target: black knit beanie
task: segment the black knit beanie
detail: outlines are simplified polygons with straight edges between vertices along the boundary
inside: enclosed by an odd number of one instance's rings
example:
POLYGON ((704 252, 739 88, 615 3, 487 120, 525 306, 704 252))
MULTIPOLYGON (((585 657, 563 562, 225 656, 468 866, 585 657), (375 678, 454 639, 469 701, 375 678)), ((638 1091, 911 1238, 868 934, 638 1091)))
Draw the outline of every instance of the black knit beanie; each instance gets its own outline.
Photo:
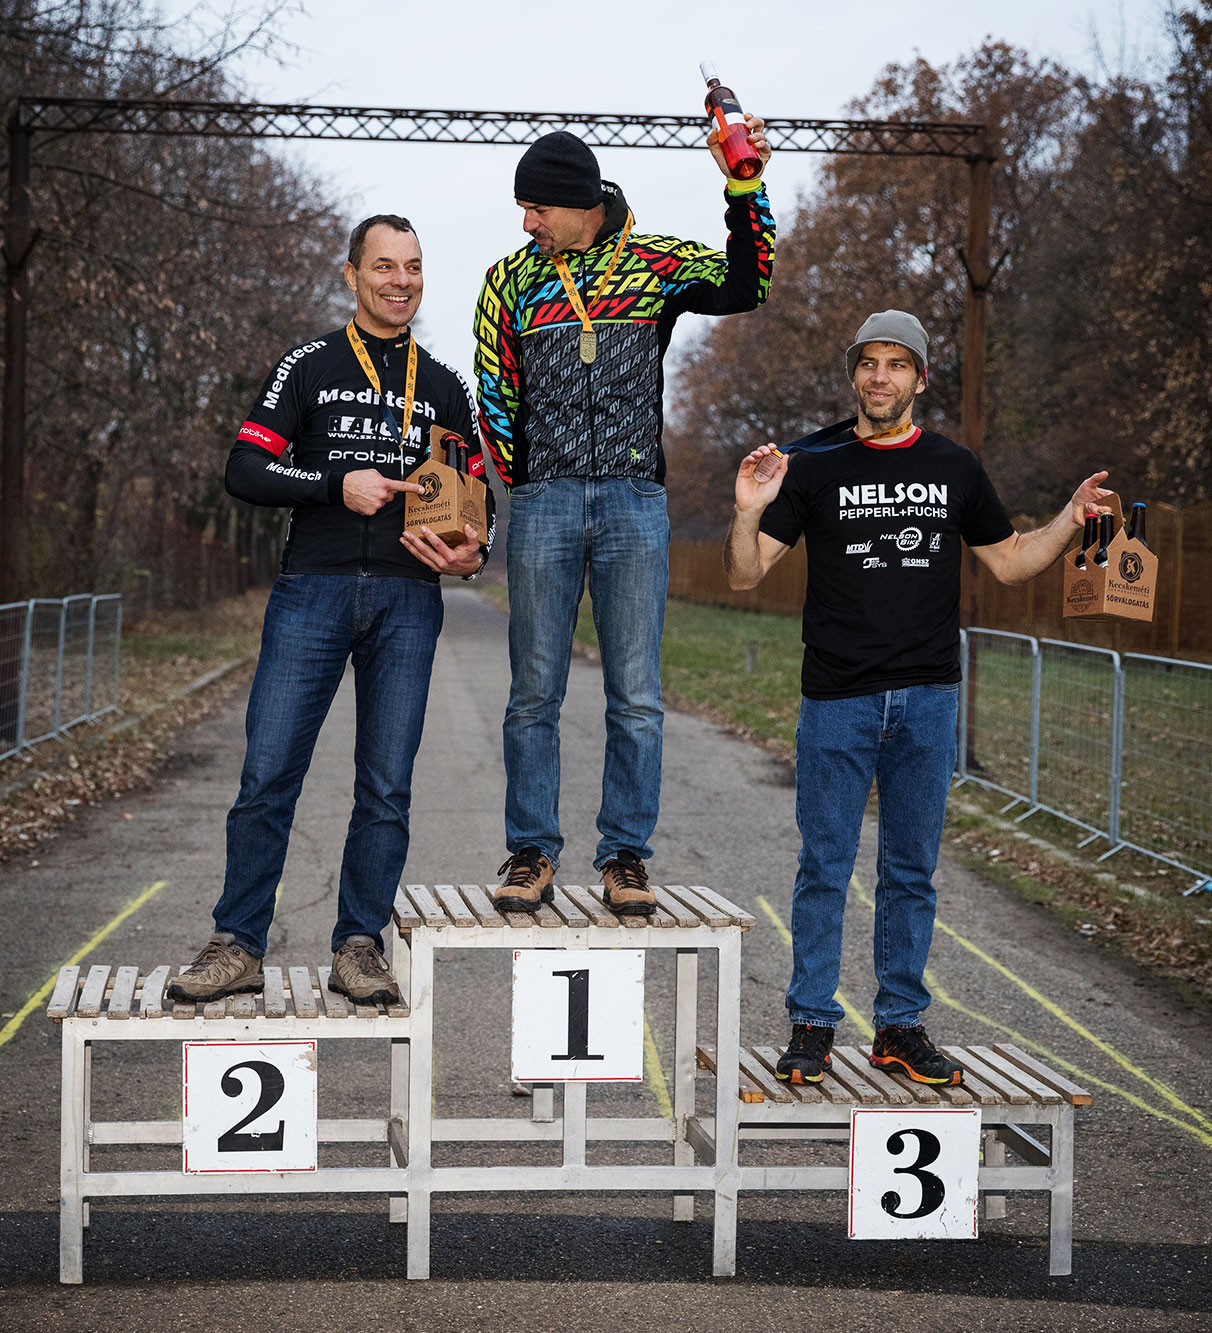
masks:
POLYGON ((526 151, 516 169, 514 198, 522 202, 590 210, 603 202, 601 175, 595 155, 583 141, 567 131, 557 131, 542 136, 526 151))

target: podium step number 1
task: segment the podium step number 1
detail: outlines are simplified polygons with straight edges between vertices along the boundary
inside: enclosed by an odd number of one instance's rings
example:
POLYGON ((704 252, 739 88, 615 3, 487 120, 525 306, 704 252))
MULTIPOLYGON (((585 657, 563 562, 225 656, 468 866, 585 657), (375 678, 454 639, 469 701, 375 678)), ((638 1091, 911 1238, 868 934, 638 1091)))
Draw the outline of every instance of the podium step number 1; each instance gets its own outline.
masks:
POLYGON ((964 1108, 900 1110, 852 1109, 849 1201, 850 1239, 975 1239, 977 1234, 977 1204, 981 1125, 980 1108, 964 1108))
POLYGON ((513 951, 512 1078, 518 1082, 642 1081, 643 1074, 644 954, 642 950, 591 950, 523 949, 513 951))
POLYGON ((317 1044, 315 1040, 252 1043, 227 1041, 183 1042, 183 1171, 187 1174, 315 1171, 317 1167, 317 1044))

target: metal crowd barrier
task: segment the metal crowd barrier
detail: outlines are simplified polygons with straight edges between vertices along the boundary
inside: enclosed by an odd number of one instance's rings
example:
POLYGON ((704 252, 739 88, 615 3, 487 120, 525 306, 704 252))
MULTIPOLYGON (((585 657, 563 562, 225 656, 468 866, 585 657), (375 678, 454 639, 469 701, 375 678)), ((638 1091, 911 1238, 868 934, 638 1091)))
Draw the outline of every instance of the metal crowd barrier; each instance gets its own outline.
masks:
POLYGON ((84 594, 60 599, 35 599, 0 606, 0 761, 45 740, 61 736, 79 723, 94 722, 118 708, 122 606, 121 594, 97 595, 84 594))
POLYGON ((961 682, 957 784, 973 782, 1009 796, 1003 814, 1025 803, 1016 823, 1042 810, 1086 831, 1080 847, 1102 838, 1109 844, 1100 861, 1129 848, 1190 874, 1196 881, 1187 892, 1212 887, 1212 666, 975 627, 961 632, 961 682))

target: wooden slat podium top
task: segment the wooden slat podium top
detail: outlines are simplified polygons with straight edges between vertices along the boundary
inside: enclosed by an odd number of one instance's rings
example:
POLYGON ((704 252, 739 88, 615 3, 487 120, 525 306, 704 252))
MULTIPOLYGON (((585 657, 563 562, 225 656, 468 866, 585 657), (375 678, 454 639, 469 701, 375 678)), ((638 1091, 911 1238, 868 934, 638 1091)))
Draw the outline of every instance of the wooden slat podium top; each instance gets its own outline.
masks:
MULTIPOLYGON (((999 1106, 1056 1105, 1089 1106, 1093 1095, 1010 1043, 982 1047, 946 1047, 946 1053, 965 1067, 964 1083, 957 1086, 935 1086, 916 1082, 899 1073, 869 1066, 870 1047, 834 1047, 833 1064, 819 1083, 797 1085, 776 1080, 774 1072, 779 1052, 771 1046, 742 1047, 738 1091, 741 1101, 750 1104, 766 1101, 848 1105, 999 1106)), ((701 1045, 695 1048, 698 1069, 716 1073, 715 1046, 701 1045)))
POLYGON ((408 1018, 410 1010, 406 1004, 355 1004, 326 989, 330 966, 264 967, 265 987, 263 993, 244 993, 206 1004, 182 1003, 164 997, 165 985, 181 969, 165 964, 142 973, 135 967, 91 966, 82 978, 80 967, 62 967, 45 1014, 56 1022, 69 1018, 128 1019, 183 1019, 314 1018, 408 1018))
POLYGON ((472 929, 585 928, 589 925, 601 928, 631 930, 646 928, 675 931, 679 929, 749 929, 754 921, 753 915, 707 886, 654 885, 657 907, 650 916, 616 914, 605 904, 602 886, 555 885, 553 902, 542 904, 537 913, 498 912, 491 902, 495 885, 408 885, 399 886, 392 914, 400 934, 421 929, 448 929, 455 931, 472 929))

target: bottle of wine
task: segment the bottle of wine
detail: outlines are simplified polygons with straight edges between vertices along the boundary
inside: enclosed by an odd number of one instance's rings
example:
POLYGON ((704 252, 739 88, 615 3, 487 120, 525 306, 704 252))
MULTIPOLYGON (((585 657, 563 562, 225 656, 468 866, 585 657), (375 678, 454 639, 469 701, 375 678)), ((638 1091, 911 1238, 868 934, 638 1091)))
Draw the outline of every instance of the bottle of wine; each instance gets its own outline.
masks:
POLYGON ((1099 529, 1099 515, 1095 513, 1086 513, 1085 518, 1081 549, 1074 560, 1076 568, 1086 568, 1086 551, 1098 541, 1099 529))
POLYGON ((714 64, 704 59, 699 65, 708 89, 704 107, 719 133, 719 142, 723 151, 729 174, 735 179, 747 180, 759 176, 762 164, 759 155, 749 142, 748 133, 743 111, 733 91, 720 83, 714 64))
POLYGON ((1135 540, 1147 548, 1146 531, 1146 506, 1144 502, 1135 502, 1132 507, 1126 536, 1130 540, 1135 540))
POLYGON ((1109 561, 1109 555, 1108 548, 1113 537, 1113 526, 1114 520, 1112 514, 1101 514, 1099 518, 1099 546, 1094 558, 1094 562, 1097 566, 1106 567, 1109 561))

